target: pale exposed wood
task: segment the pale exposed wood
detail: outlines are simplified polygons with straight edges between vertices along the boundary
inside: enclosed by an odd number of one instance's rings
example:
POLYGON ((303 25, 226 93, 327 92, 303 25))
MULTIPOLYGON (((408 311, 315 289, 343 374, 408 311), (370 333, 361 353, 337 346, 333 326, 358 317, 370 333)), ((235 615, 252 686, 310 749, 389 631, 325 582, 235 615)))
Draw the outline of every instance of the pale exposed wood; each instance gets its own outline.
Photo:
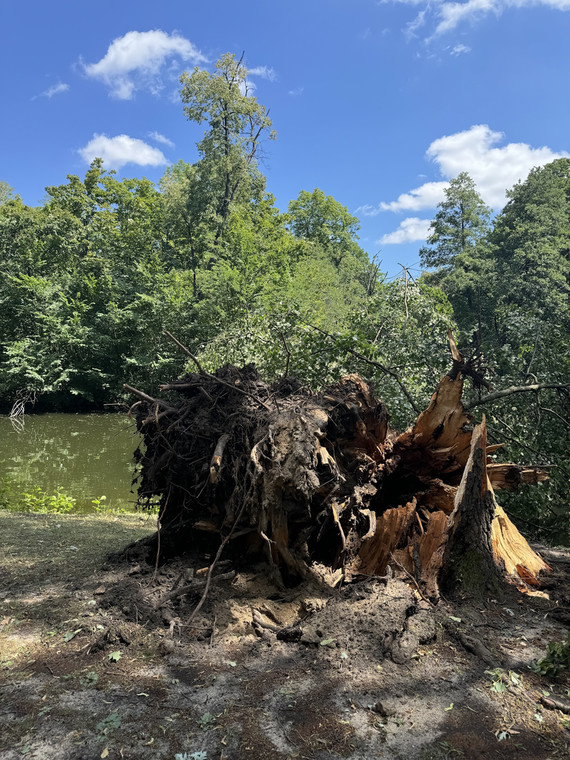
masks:
POLYGON ((468 458, 471 441, 470 418, 464 413, 461 398, 463 387, 463 380, 460 373, 454 379, 448 375, 443 377, 434 393, 427 409, 420 414, 412 430, 414 443, 422 443, 426 448, 436 451, 449 448, 451 452, 448 456, 453 456, 454 466, 458 469, 465 465, 468 458))
POLYGON ((441 510, 448 515, 453 511, 455 503, 455 496, 457 492, 457 487, 444 483, 440 478, 434 478, 429 484, 427 491, 419 498, 419 505, 433 511, 441 510))
POLYGON ((503 443, 498 444, 488 445, 486 449, 486 453, 488 456, 494 453, 501 448, 502 448, 506 445, 503 443))
MULTIPOLYGON (((191 539, 205 544, 219 537, 222 543, 208 572, 209 579, 223 547, 233 537, 249 535, 232 546, 236 552, 256 556, 264 551, 277 581, 299 580, 322 564, 325 582, 356 576, 383 578, 387 570, 398 568, 432 601, 438 600, 440 583, 462 584, 484 594, 497 587, 505 568, 520 584, 536 584, 538 573, 549 568, 531 548, 495 502, 495 488, 516 488, 520 482, 539 482, 547 477, 542 469, 492 461, 490 457, 501 445, 487 445, 485 417, 477 426, 462 404, 463 376, 477 376, 470 362, 466 362, 449 334, 453 366, 438 385, 427 408, 420 413, 414 426, 401 435, 388 430, 388 409, 375 398, 372 387, 357 375, 348 375, 319 395, 287 385, 282 394, 262 381, 252 368, 239 370, 228 365, 216 376, 204 371, 163 387, 183 391, 179 419, 196 417, 196 435, 184 424, 184 448, 175 440, 169 442, 173 450, 163 448, 173 425, 169 424, 157 444, 147 490, 165 493, 165 487, 177 489, 177 504, 185 505, 186 527, 193 528, 191 539), (188 484, 178 488, 180 455, 186 461, 209 463, 210 478, 189 468, 188 484), (164 457, 175 462, 175 481, 164 483, 164 457), (200 393, 203 387, 214 402, 206 407, 200 393), (242 398, 226 392, 226 388, 238 391, 242 398)), ((167 404, 132 389, 150 405, 144 413, 158 425, 167 404)), ((147 446, 155 444, 153 425, 148 427, 147 446)))
POLYGON ((489 463, 487 467, 490 481, 494 490, 503 489, 516 490, 521 483, 531 483, 536 484, 548 479, 548 475, 545 471, 538 467, 523 467, 510 463, 489 463))
POLYGON ((456 344, 451 328, 448 328, 448 340, 453 361, 459 364, 463 362, 464 357, 459 351, 456 344))
POLYGON ((491 531, 491 536, 494 555, 503 562, 507 573, 511 576, 515 576, 534 586, 538 583, 538 576, 540 572, 552 569, 544 561, 530 546, 500 506, 496 505, 491 531))
POLYGON ((407 532, 410 526, 415 519, 416 507, 416 498, 406 505, 386 510, 381 516, 377 517, 376 530, 373 537, 363 543, 359 553, 359 561, 354 570, 366 575, 384 575, 390 556, 394 551, 402 538, 407 532))
POLYGON ((441 569, 443 565, 445 550, 449 536, 449 517, 442 511, 437 511, 430 515, 424 535, 420 536, 418 542, 418 551, 420 567, 420 578, 425 587, 425 591, 430 599, 437 599, 439 595, 438 582, 441 569))
POLYGON ((214 484, 218 482, 219 472, 221 467, 224 450, 230 438, 229 434, 224 434, 219 438, 210 462, 210 483, 214 484))

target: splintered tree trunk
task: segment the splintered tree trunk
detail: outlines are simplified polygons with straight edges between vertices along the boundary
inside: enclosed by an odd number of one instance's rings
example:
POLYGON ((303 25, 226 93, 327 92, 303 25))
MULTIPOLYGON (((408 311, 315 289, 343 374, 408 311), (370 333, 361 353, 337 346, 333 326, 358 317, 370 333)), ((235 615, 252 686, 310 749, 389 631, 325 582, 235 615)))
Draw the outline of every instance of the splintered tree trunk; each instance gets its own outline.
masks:
POLYGON ((388 428, 389 413, 364 380, 353 374, 319 393, 312 393, 289 378, 271 387, 264 383, 251 365, 239 370, 229 365, 212 374, 200 370, 161 387, 166 396, 157 400, 130 388, 141 399, 132 409, 145 442, 138 454, 140 465, 139 497, 142 502, 159 500, 160 532, 149 547, 165 560, 172 554, 196 550, 219 556, 221 549, 241 563, 254 565, 264 555, 277 579, 291 584, 314 572, 331 584, 366 576, 384 576, 387 572, 404 573, 432 600, 438 600, 440 585, 461 583, 473 590, 495 589, 504 577, 524 589, 539 583, 538 575, 547 568, 495 501, 495 488, 515 488, 521 482, 536 482, 547 477, 539 469, 492 462, 490 456, 499 446, 487 446, 485 419, 475 427, 461 404, 464 376, 469 371, 450 334, 453 368, 440 382, 427 409, 419 415, 414 425, 401 435, 388 428))

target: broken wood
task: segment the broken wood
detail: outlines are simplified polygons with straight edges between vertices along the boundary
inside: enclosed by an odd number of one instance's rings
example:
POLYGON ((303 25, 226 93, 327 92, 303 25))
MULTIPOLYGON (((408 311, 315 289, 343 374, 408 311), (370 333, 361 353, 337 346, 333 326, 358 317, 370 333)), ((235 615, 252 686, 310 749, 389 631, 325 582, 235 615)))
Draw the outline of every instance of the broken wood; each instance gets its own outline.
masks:
MULTIPOLYGON (((162 385, 169 401, 153 398, 132 389, 141 401, 132 409, 145 442, 137 454, 140 465, 139 500, 161 502, 161 559, 193 549, 216 556, 208 571, 209 579, 223 549, 237 564, 252 565, 265 557, 278 581, 289 585, 317 571, 346 582, 362 576, 384 577, 388 572, 401 572, 413 579, 421 595, 436 603, 442 584, 493 589, 505 578, 525 589, 540 583, 540 575, 550 568, 531 548, 495 500, 495 491, 545 479, 544 470, 489 460, 499 445, 487 446, 485 418, 476 425, 460 401, 465 377, 472 373, 450 335, 453 368, 440 381, 427 408, 419 414, 413 426, 401 435, 389 429, 387 409, 361 377, 351 374, 319 393, 313 393, 289 377, 272 386, 261 380, 252 364, 240 369, 228 365, 211 374, 203 369, 162 385), (213 401, 204 405, 204 393, 213 401)), ((149 542, 149 551, 157 551, 157 542, 149 542)))

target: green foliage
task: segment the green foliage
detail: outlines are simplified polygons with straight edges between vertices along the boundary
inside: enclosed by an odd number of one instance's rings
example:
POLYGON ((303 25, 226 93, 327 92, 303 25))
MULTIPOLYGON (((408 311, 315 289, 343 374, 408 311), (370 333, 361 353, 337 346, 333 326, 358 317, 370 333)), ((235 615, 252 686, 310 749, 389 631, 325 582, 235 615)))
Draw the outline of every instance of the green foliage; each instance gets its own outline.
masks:
POLYGON ((13 188, 6 182, 4 180, 0 180, 0 205, 6 203, 13 198, 13 188))
POLYGON ((430 226, 431 232, 427 240, 428 245, 420 249, 420 258, 423 266, 432 268, 436 267, 445 270, 455 265, 455 257, 474 253, 482 241, 487 237, 489 230, 490 209, 484 204, 476 189, 475 183, 465 171, 456 176, 445 190, 445 200, 439 204, 437 213, 430 226))
POLYGON ((426 275, 428 281, 443 288, 453 306, 456 319, 463 328, 472 329, 488 306, 491 298, 490 287, 494 266, 488 241, 490 229, 490 210, 483 202, 471 177, 464 172, 451 181, 445 191, 445 200, 439 204, 437 213, 430 227, 431 232, 424 247, 419 250, 421 265, 436 270, 426 275))
MULTIPOLYGON (((470 178, 464 174, 452 181, 432 225, 432 235, 420 253, 423 264, 438 269, 425 275, 426 281, 439 284, 453 306, 455 318, 461 328, 460 348, 485 370, 494 390, 544 383, 561 387, 514 394, 475 410, 478 419, 485 411, 491 442, 508 444, 497 458, 528 462, 549 467, 550 481, 539 488, 524 488, 517 494, 501 493, 501 502, 528 529, 564 541, 570 530, 570 516, 567 509, 570 447, 568 389, 563 388, 570 375, 568 348, 569 311, 568 306, 570 263, 570 159, 560 159, 530 172, 527 179, 508 192, 509 201, 490 228, 488 210, 483 205, 470 178)), ((467 387, 466 402, 476 401, 482 390, 467 387)))
POLYGON ((569 328, 570 308, 570 159, 562 158, 544 166, 532 170, 526 180, 518 184, 508 193, 509 201, 497 219, 491 238, 496 249, 497 271, 497 294, 504 305, 515 303, 533 313, 544 316, 551 323, 569 328))
POLYGON ((66 514, 73 511, 75 504, 75 499, 58 488, 51 492, 44 491, 40 486, 34 486, 31 491, 22 493, 14 504, 10 509, 14 509, 19 512, 38 512, 42 514, 66 514))
POLYGON ((290 202, 288 212, 291 230, 296 237, 315 242, 325 251, 329 254, 335 265, 339 266, 344 258, 350 256, 355 257, 363 263, 367 263, 368 259, 365 253, 357 244, 357 232, 360 227, 360 221, 349 213, 347 208, 338 203, 332 196, 325 196, 324 192, 317 188, 311 193, 302 190, 297 199, 290 202))
MULTIPOLYGON (((344 374, 357 371, 374 382, 380 398, 388 405, 394 427, 404 428, 417 416, 405 392, 412 398, 418 408, 428 402, 434 387, 449 364, 446 345, 448 327, 453 324, 450 306, 441 291, 424 284, 398 281, 388 284, 379 284, 373 296, 365 297, 364 291, 347 304, 345 299, 334 300, 335 287, 317 280, 323 287, 320 300, 311 289, 303 308, 284 310, 283 305, 287 300, 276 301, 273 310, 246 313, 242 320, 234 323, 208 343, 198 356, 210 370, 227 362, 241 365, 254 362, 266 378, 277 379, 286 373, 300 379, 315 389, 336 381, 344 374)), ((334 268, 326 272, 332 276, 334 268)))
POLYGON ((535 672, 550 677, 555 677, 562 670, 566 670, 570 668, 570 632, 565 641, 559 642, 548 642, 546 649, 546 654, 536 662, 532 669, 535 672))
POLYGON ((272 123, 267 110, 249 91, 246 67, 231 54, 225 54, 217 61, 215 74, 195 67, 193 74, 184 73, 181 78, 181 97, 186 118, 199 124, 207 121, 208 127, 203 139, 197 146, 201 157, 196 166, 196 173, 199 180, 200 217, 208 216, 210 229, 217 245, 233 208, 259 196, 264 186, 264 179, 257 169, 257 157, 263 137, 275 138, 275 133, 271 129, 272 123))

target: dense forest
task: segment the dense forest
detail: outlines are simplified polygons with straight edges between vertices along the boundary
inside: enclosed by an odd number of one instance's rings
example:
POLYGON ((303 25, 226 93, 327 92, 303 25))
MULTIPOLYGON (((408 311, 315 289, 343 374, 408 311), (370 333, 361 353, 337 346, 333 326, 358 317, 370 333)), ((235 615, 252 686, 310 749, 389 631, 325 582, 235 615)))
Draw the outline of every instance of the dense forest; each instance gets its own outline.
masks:
POLYGON ((289 374, 316 389, 354 371, 371 380, 392 414, 391 424, 401 430, 418 414, 449 364, 447 333, 451 326, 477 380, 467 391, 466 405, 477 420, 485 412, 491 441, 508 445, 508 459, 531 461, 550 470, 550 482, 510 500, 522 526, 559 541, 568 529, 567 484, 570 479, 568 385, 570 206, 570 159, 563 158, 535 169, 509 192, 507 205, 495 216, 483 202, 472 179, 464 172, 450 182, 419 256, 425 273, 416 279, 404 268, 400 278, 389 280, 358 244, 359 221, 339 202, 319 189, 301 192, 284 214, 277 208, 259 166, 267 141, 275 137, 268 111, 248 90, 246 68, 231 55, 224 55, 213 73, 198 69, 182 76, 181 97, 187 119, 206 126, 195 163, 178 162, 168 168, 157 187, 147 179, 120 179, 95 159, 83 179, 70 175, 64 185, 48 187, 45 202, 40 207, 27 207, 5 183, 0 183, 0 405, 7 413, 18 399, 37 411, 99 410, 126 399, 123 382, 150 390, 181 373, 180 353, 162 332, 169 329, 208 368, 253 362, 268 380, 289 374))

